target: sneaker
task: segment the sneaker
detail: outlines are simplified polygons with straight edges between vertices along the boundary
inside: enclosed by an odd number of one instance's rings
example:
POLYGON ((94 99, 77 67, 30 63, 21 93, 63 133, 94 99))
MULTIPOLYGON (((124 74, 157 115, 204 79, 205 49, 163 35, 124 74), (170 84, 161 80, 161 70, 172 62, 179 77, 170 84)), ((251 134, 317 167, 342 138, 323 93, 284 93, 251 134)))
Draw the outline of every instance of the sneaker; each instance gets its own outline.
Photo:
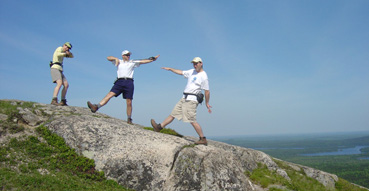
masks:
POLYGON ((87 104, 91 111, 91 112, 95 113, 98 109, 97 105, 96 104, 92 104, 92 103, 88 101, 87 104))
POLYGON ((132 125, 133 123, 132 122, 132 118, 128 118, 127 121, 127 123, 132 125))
POLYGON ((151 119, 151 124, 154 129, 154 131, 159 132, 163 129, 161 126, 161 124, 157 124, 154 119, 151 119))
POLYGON ((202 144, 202 145, 206 145, 207 147, 207 142, 206 137, 200 137, 200 139, 194 143, 197 145, 202 144))
POLYGON ((53 98, 51 104, 54 105, 59 105, 58 102, 57 98, 53 98))
POLYGON ((68 106, 67 103, 66 99, 62 99, 60 103, 58 104, 61 106, 68 106))

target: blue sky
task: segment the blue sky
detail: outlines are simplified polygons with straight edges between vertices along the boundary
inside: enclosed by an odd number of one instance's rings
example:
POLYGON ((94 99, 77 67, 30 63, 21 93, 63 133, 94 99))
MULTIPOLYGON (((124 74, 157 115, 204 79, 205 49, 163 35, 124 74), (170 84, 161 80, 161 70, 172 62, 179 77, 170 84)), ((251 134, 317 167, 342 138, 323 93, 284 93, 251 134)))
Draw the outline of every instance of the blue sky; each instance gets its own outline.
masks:
MULTIPOLYGON (((116 68, 106 60, 107 55, 119 57, 123 49, 132 51, 131 59, 139 59, 161 54, 160 58, 155 62, 140 67, 135 70, 135 93, 133 103, 133 122, 149 127, 151 117, 160 122, 165 119, 181 96, 187 81, 183 77, 161 69, 165 66, 183 70, 192 69, 191 60, 197 56, 201 57, 210 80, 212 114, 207 113, 205 105, 198 105, 198 120, 206 136, 283 134, 359 131, 369 130, 369 5, 368 0, 347 0, 306 1, 284 0, 276 1, 236 0, 232 1, 190 0, 156 1, 152 0, 134 1, 98 1, 94 0, 68 1, 48 1, 0 0, 0 99, 16 99, 46 103, 50 103, 54 87, 52 83, 48 64, 55 49, 67 41, 72 42, 75 59, 64 59, 64 70, 70 86, 67 96, 68 105, 86 107, 87 100, 97 104, 109 91, 116 76, 116 68)), ((125 101, 119 97, 113 99, 99 111, 117 118, 126 120, 125 101)), ((175 120, 169 127, 185 135, 197 136, 191 125, 175 120)))

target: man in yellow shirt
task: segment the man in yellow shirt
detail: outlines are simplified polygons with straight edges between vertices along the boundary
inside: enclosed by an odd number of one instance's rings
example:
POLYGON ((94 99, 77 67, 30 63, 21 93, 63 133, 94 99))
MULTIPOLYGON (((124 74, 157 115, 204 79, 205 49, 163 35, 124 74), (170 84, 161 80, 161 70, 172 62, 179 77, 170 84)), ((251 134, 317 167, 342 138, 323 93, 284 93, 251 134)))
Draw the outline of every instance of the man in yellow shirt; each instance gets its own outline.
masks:
POLYGON ((56 105, 67 106, 66 99, 67 90, 69 86, 68 82, 66 78, 63 73, 63 63, 64 57, 70 58, 74 57, 72 53, 70 51, 72 47, 71 43, 70 42, 66 42, 63 46, 57 48, 54 53, 52 62, 50 62, 51 74, 53 84, 54 83, 56 83, 56 87, 54 89, 53 96, 51 104, 56 105), (60 89, 63 84, 62 94, 61 95, 61 101, 59 105, 57 98, 60 89))

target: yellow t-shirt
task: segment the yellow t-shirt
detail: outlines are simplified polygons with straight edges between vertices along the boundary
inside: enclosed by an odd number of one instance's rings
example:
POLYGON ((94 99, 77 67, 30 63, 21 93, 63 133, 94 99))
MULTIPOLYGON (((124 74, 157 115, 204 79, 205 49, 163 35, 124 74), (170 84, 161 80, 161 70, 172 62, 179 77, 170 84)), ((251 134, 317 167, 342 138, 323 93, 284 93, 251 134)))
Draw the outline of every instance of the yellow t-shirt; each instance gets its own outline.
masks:
MULTIPOLYGON (((53 59, 52 62, 54 63, 58 63, 63 64, 63 61, 64 57, 67 57, 67 54, 64 52, 62 47, 58 47, 55 51, 53 55, 53 59)), ((63 71, 63 67, 57 64, 55 64, 50 68, 54 68, 59 70, 62 71, 63 71)), ((69 58, 73 58, 73 54, 72 53, 69 57, 69 58)))

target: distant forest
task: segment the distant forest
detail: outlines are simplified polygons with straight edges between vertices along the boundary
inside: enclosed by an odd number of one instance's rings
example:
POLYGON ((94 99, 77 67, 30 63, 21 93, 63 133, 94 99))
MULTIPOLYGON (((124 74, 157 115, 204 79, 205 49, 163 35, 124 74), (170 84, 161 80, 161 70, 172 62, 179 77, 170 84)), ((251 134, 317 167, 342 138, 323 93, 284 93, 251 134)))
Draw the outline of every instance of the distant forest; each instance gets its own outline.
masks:
POLYGON ((275 158, 281 159, 286 161, 311 167, 334 174, 353 183, 369 188, 369 160, 359 158, 369 158, 369 136, 364 134, 348 134, 343 134, 298 136, 282 136, 248 137, 242 137, 214 138, 212 139, 234 145, 250 148, 264 152, 275 158), (331 152, 339 150, 337 149, 351 148, 357 146, 368 146, 368 147, 361 149, 362 154, 352 155, 306 156, 302 156, 301 154, 317 153, 324 152, 331 152))

